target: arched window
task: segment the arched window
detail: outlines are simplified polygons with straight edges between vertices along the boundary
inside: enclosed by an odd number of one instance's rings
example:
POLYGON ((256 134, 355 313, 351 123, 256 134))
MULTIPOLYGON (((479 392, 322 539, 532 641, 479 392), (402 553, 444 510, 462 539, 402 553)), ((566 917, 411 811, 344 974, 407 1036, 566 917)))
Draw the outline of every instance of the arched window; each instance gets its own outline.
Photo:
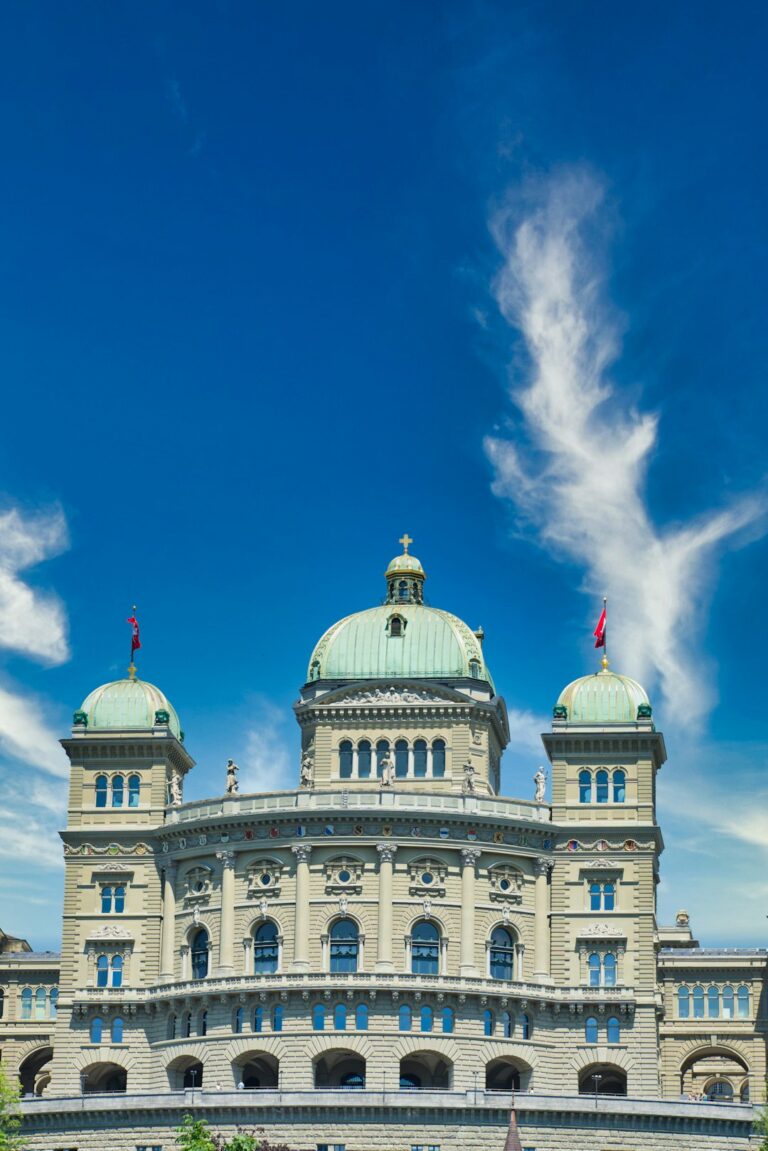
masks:
POLYGON ((749 990, 748 986, 742 986, 738 988, 737 996, 738 1018, 749 1018, 750 1013, 749 990))
POLYGON ((191 1012, 187 1011, 182 1015, 182 1038, 190 1038, 192 1029, 192 1017, 191 1012))
POLYGON ((345 918, 336 921, 332 926, 330 932, 330 973, 354 973, 358 971, 359 933, 357 925, 351 919, 345 918))
POLYGON ((400 739, 395 742, 395 774, 397 778, 405 778, 408 774, 408 762, 409 752, 407 740, 400 739))
POLYGON ((612 778, 613 790, 613 803, 624 803, 626 794, 626 779, 624 770, 614 770, 612 778))
POLYGON ((682 985, 678 990, 677 996, 678 998, 678 1017, 682 1019, 687 1019, 690 1015, 690 996, 689 989, 682 985))
POLYGON ((493 1012, 489 1009, 483 1011, 483 1027, 484 1035, 488 1037, 494 1035, 494 1029, 495 1021, 493 1012))
POLYGON ((347 1022, 347 1012, 345 1004, 338 1004, 334 1007, 333 1018, 334 1031, 346 1030, 347 1022))
POLYGON ((450 1007, 444 1007, 442 1011, 442 1033, 450 1034, 454 1032, 455 1020, 454 1010, 450 1007))
POLYGON ((732 986, 725 986, 722 990, 722 1009, 723 1019, 734 1019, 734 992, 732 986))
POLYGON ((598 1042, 598 1023, 596 1017, 588 1017, 585 1022, 585 1043, 592 1045, 596 1045, 598 1042))
POLYGON ((414 742, 414 775, 417 779, 426 777, 427 771, 427 743, 424 739, 419 739, 414 742))
POLYGON ((480 662, 476 659, 470 659, 469 664, 470 676, 473 678, 480 678, 480 662))
POLYGON ((133 773, 128 780, 128 804, 129 808, 137 808, 140 804, 140 792, 141 780, 139 775, 133 773))
POLYGON ((253 1031, 260 1034, 263 1030, 263 1019, 264 1015, 263 1008, 260 1006, 255 1008, 253 1016, 253 1031))
POLYGON ((114 910, 116 914, 120 914, 124 913, 125 907, 125 886, 117 886, 114 890, 114 910))
POLYGON ((122 986, 123 960, 121 956, 115 954, 111 961, 111 987, 118 988, 122 986))
POLYGON ((413 974, 439 975, 439 956, 440 938, 438 928, 430 921, 420 921, 413 928, 411 938, 411 970, 413 974))
POLYGON ((407 580, 400 580, 397 584, 397 595, 400 600, 407 601, 409 597, 407 580))
POLYGON ((420 1030, 423 1032, 432 1032, 434 1025, 434 1015, 432 1007, 427 1005, 421 1007, 420 1016, 420 1030))
POLYGON ((607 803, 609 798, 608 775, 607 771, 603 770, 599 770, 596 774, 596 797, 597 803, 607 803))
POLYGON ((353 746, 350 740, 344 740, 339 744, 340 778, 344 779, 348 779, 352 777, 353 755, 353 746))
POLYGON ((610 1044, 616 1044, 620 1042, 620 1024, 618 1018, 614 1017, 610 1017, 607 1022, 607 1042, 610 1044))
POLYGON ((508 1011, 504 1011, 501 1016, 502 1032, 504 1038, 512 1038, 513 1032, 513 1015, 508 1011))
POLYGON ((357 1005, 355 1013, 355 1026, 356 1030, 368 1030, 369 1013, 367 1005, 362 1003, 357 1005))
POLYGON ((403 633, 403 621, 401 616, 394 615, 390 617, 389 626, 389 635, 392 637, 400 637, 403 633))
POLYGON ((321 1004, 317 1004, 313 1006, 312 1017, 312 1022, 313 1030, 317 1031, 321 1031, 325 1029, 325 1007, 321 1004))
POLYGON ((97 808, 106 808, 107 804, 108 788, 108 776, 101 774, 96 777, 95 784, 95 804, 97 808))
POLYGON ((370 778, 371 772, 371 758, 372 750, 370 740, 361 740, 358 746, 358 778, 370 778))
POLYGON ((105 955, 100 955, 97 959, 96 969, 97 971, 97 988, 104 988, 108 986, 109 980, 109 958, 105 955))
POLYGON ((168 1040, 176 1040, 177 1023, 176 1014, 171 1014, 168 1018, 167 1022, 166 1033, 168 1040))
POLYGON ((514 964, 514 941, 510 932, 505 927, 496 927, 491 934, 490 945, 490 974, 492 978, 509 981, 513 980, 514 964))
POLYGON ((444 740, 440 739, 435 739, 432 744, 432 778, 442 778, 445 776, 446 756, 446 745, 444 740))
POLYGON ((399 1031, 404 1032, 411 1031, 412 1027, 412 1010, 410 1006, 406 1004, 402 1004, 399 1009, 399 1031))
POLYGON ((115 775, 112 779, 112 808, 119 808, 123 806, 124 792, 124 778, 120 775, 115 775))
POLYGON ((283 1028, 283 1005, 274 1005, 272 1013, 272 1030, 275 1032, 281 1032, 283 1028))
POLYGON ((207 1033, 207 1011, 205 1009, 199 1013, 198 1020, 198 1036, 205 1036, 207 1033))
POLYGON ((588 963, 589 973, 589 986, 596 987, 600 986, 601 974, 601 960, 599 954, 593 952, 589 957, 588 963))
POLYGON ((194 935, 191 946, 191 959, 192 977, 195 981, 207 978, 209 965, 209 936, 206 928, 201 928, 194 935))
POLYGON ((525 1040, 531 1039, 532 1027, 530 1017, 526 1014, 522 1014, 520 1017, 520 1037, 525 1040))
POLYGON ((101 912, 104 914, 111 913, 113 904, 113 891, 111 886, 103 886, 101 893, 101 912))
POLYGON ((707 993, 707 1013, 709 1018, 718 1018, 720 1011, 720 998, 719 989, 714 986, 709 986, 707 993))
MULTIPOLYGON (((59 993, 59 989, 56 987, 51 987, 49 994, 49 1014, 51 1019, 57 1019, 57 1008, 59 993)), ((0 1017, 2 1017, 2 1002, 0 1002, 0 1017)), ((2 998, 0 994, 0 1001, 2 998)))
POLYGON ((41 987, 36 989, 35 996, 35 1020, 43 1020, 46 1016, 46 1008, 47 996, 45 988, 41 987))
POLYGON ((386 755, 388 754, 390 746, 388 740, 382 739, 377 742, 376 747, 376 774, 379 779, 382 775, 382 762, 386 755))
POLYGON ((278 930, 276 924, 272 921, 267 921, 258 927, 254 935, 254 973, 260 976, 277 972, 278 966, 278 930))
POLYGON ((94 1017, 91 1021, 89 1035, 90 1043, 95 1044, 101 1044, 103 1032, 103 1020, 99 1017, 94 1017))
POLYGON ((694 1018, 704 1018, 704 992, 702 986, 695 986, 693 993, 693 1014, 694 1018))
POLYGON ((33 994, 31 988, 23 988, 21 995, 21 1016, 22 1020, 30 1020, 32 1017, 32 1002, 33 994))
POLYGON ((592 799, 592 776, 590 771, 586 770, 582 770, 579 774, 579 802, 583 804, 591 803, 592 799))
POLYGON ((236 1034, 242 1034, 244 1027, 244 1007, 240 1007, 236 1009, 233 1018, 233 1032, 236 1034))
POLYGON ((120 1017, 116 1017, 112 1020, 111 1027, 111 1042, 114 1044, 123 1044, 124 1026, 123 1019, 120 1017))

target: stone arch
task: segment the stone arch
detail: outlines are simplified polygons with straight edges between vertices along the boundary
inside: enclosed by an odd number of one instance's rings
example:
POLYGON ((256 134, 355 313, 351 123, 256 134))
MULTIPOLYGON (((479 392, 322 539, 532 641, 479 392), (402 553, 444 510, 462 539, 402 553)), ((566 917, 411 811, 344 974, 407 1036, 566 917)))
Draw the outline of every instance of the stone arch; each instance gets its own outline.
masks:
POLYGON ((531 1072, 536 1069, 538 1062, 538 1053, 529 1046, 525 1046, 510 1040, 503 1042, 491 1042, 482 1045, 477 1053, 477 1061, 486 1064, 496 1059, 509 1057, 514 1060, 524 1069, 531 1072))
POLYGON ((724 1042, 713 1044, 697 1038, 679 1045, 678 1050, 679 1069, 682 1071, 685 1064, 690 1064, 692 1057, 695 1059, 714 1054, 729 1056, 734 1056, 744 1064, 747 1071, 751 1069, 750 1060, 751 1048, 738 1040, 729 1038, 724 1042))
MULTIPOLYGON (((255 1034, 247 1034, 229 1043, 225 1049, 225 1058, 227 1062, 231 1063, 249 1052, 257 1049, 275 1057, 279 1060, 284 1059, 286 1052, 286 1045, 284 1040, 271 1035, 255 1034)), ((199 1050, 204 1051, 202 1045, 199 1050)))
POLYGON ((742 1046, 738 1041, 733 1043, 727 1041, 707 1044, 700 1041, 687 1047, 694 1047, 686 1053, 681 1053, 678 1072, 679 1088, 682 1093, 693 1092, 695 1096, 702 1092, 708 1093, 714 1081, 728 1082, 733 1092, 733 1097, 736 1102, 745 1083, 749 1082, 751 1074, 751 1066, 746 1054, 739 1050, 742 1046), (705 1065, 710 1059, 716 1063, 708 1068, 698 1066, 705 1065))
POLYGON ((113 1093, 125 1093, 127 1089, 128 1074, 126 1068, 119 1062, 110 1058, 105 1060, 93 1059, 91 1052, 91 1060, 81 1070, 81 1079, 83 1094, 113 1093))
POLYGON ((205 1067, 205 1047, 198 1044, 173 1052, 172 1057, 166 1061, 164 1068, 170 1088, 179 1090, 188 1085, 184 1083, 185 1074, 192 1069, 199 1069, 200 1073, 193 1086, 203 1087, 203 1074, 205 1067))
MULTIPOLYGON (((134 1057, 126 1052, 109 1048, 109 1062, 114 1064, 128 1072, 132 1070, 136 1065, 136 1061, 134 1057)), ((84 1071, 86 1067, 101 1061, 94 1058, 95 1051, 92 1047, 89 1050, 82 1052, 74 1058, 72 1065, 76 1071, 80 1072, 84 1071)))
POLYGON ((313 1085, 317 1088, 341 1089, 354 1087, 363 1088, 366 1084, 368 1060, 361 1053, 357 1051, 340 1036, 338 1042, 327 1047, 312 1060, 312 1069, 313 1085))
POLYGON ((605 1044, 602 1044, 579 1052, 573 1057, 570 1063, 571 1070, 576 1072, 577 1076, 588 1067, 598 1064, 612 1065, 625 1071, 628 1076, 635 1071, 635 1063, 627 1052, 605 1044))
POLYGON ((406 935, 411 936, 415 926, 422 922, 432 922, 437 926, 440 932, 441 939, 448 936, 448 929, 444 918, 436 913, 433 907, 429 916, 425 917, 424 912, 416 913, 416 907, 407 907, 405 910, 409 917, 406 921, 406 935))
POLYGON ((345 1049, 359 1055, 367 1061, 373 1057, 373 1045, 367 1038, 349 1033, 330 1033, 314 1036, 303 1048, 303 1054, 313 1061, 333 1050, 345 1049))
POLYGON ((452 1088, 456 1064, 455 1059, 442 1048, 449 1045, 438 1042, 432 1043, 428 1041, 420 1043, 416 1041, 411 1050, 401 1056, 398 1068, 401 1088, 434 1090, 438 1089, 443 1090, 452 1088))
POLYGON ((236 1088, 242 1082, 246 1089, 277 1089, 279 1085, 280 1069, 280 1059, 273 1053, 269 1052, 255 1041, 246 1051, 238 1055, 231 1063, 231 1068, 236 1088))
POLYGON ((17 1053, 17 1072, 21 1087, 22 1094, 41 1094, 50 1081, 50 1069, 48 1065, 53 1057, 53 1046, 38 1043, 24 1045, 29 1049, 26 1054, 17 1053))
POLYGON ((209 939, 209 953, 213 947, 214 934, 212 925, 205 919, 201 916, 197 922, 192 921, 184 931, 183 940, 185 944, 191 948, 191 944, 192 940, 198 931, 202 929, 207 931, 209 939))
POLYGON ((52 1045, 38 1039, 29 1041, 15 1049, 9 1046, 3 1053, 9 1056, 7 1067, 13 1067, 12 1058, 17 1067, 26 1059, 31 1055, 52 1045))
POLYGON ((451 1061, 454 1065, 459 1061, 459 1048, 455 1041, 439 1037, 433 1033, 419 1033, 402 1037, 394 1046, 392 1054, 394 1059, 399 1060, 417 1052, 429 1052, 438 1053, 451 1061))
POLYGON ((270 921, 274 922, 278 930, 280 936, 284 936, 283 927, 276 909, 270 907, 265 915, 254 912, 246 924, 244 934, 252 938, 256 930, 263 924, 270 921))
POLYGON ((512 929, 517 935, 520 944, 528 944, 527 929, 528 925, 525 917, 510 908, 509 920, 505 923, 498 908, 491 908, 478 920, 478 937, 487 940, 495 927, 500 926, 512 929))

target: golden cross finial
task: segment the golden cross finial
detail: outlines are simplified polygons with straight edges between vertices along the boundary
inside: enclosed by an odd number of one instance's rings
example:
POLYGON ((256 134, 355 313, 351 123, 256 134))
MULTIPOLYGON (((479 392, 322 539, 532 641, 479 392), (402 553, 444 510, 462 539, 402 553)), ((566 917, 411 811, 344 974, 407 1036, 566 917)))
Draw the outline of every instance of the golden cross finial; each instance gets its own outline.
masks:
POLYGON ((408 546, 414 542, 407 532, 400 538, 398 542, 402 544, 404 550, 404 554, 408 554, 408 546))

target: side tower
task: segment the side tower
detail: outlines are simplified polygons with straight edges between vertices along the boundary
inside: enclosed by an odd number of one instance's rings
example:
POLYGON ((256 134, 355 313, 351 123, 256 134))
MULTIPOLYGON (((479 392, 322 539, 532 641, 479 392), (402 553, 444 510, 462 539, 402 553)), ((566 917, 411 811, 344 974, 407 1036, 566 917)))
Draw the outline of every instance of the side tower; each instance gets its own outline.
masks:
POLYGON ((552 766, 552 819, 557 828, 556 849, 557 862, 552 874, 551 921, 553 973, 559 983, 603 988, 605 1001, 593 1016, 584 1019, 583 1042, 576 1058, 580 1090, 626 1093, 628 1080, 632 1093, 653 1094, 658 1091, 658 1053, 655 936, 655 890, 663 842, 656 818, 655 777, 666 758, 663 736, 654 729, 651 704, 643 688, 634 680, 610 671, 605 657, 600 672, 574 680, 563 690, 554 708, 552 730, 542 737, 552 766), (632 996, 610 1015, 610 995, 632 996))
POLYGON ((140 1056, 146 1044, 140 1028, 131 1039, 135 1013, 125 1008, 125 996, 159 980, 161 955, 162 877, 155 855, 154 832, 164 823, 167 804, 181 802, 184 778, 195 763, 184 748, 179 719, 172 705, 158 688, 137 678, 132 665, 127 678, 103 685, 91 693, 74 714, 71 737, 62 741, 71 763, 67 826, 64 832, 65 882, 59 1009, 55 1035, 52 1086, 53 1092, 123 1090, 127 1068, 140 1056), (83 1004, 98 1006, 98 1026, 94 1026, 83 1004))

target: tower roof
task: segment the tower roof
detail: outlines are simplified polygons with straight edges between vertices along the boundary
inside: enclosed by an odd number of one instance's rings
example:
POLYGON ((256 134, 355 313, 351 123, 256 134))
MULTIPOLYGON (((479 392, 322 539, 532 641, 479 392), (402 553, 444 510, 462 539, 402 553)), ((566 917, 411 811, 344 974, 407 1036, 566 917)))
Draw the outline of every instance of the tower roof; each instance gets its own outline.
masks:
POLYGON ((644 689, 637 681, 604 668, 597 673, 577 678, 567 685, 559 695, 555 709, 555 718, 562 718, 574 723, 634 723, 639 719, 649 720, 651 715, 650 701, 644 689))
POLYGON ((87 727, 99 730, 113 730, 150 729, 155 726, 155 716, 158 711, 168 713, 170 729, 177 738, 182 738, 179 718, 174 708, 162 691, 152 684, 134 677, 130 677, 105 684, 92 691, 83 702, 80 711, 87 716, 87 727))

